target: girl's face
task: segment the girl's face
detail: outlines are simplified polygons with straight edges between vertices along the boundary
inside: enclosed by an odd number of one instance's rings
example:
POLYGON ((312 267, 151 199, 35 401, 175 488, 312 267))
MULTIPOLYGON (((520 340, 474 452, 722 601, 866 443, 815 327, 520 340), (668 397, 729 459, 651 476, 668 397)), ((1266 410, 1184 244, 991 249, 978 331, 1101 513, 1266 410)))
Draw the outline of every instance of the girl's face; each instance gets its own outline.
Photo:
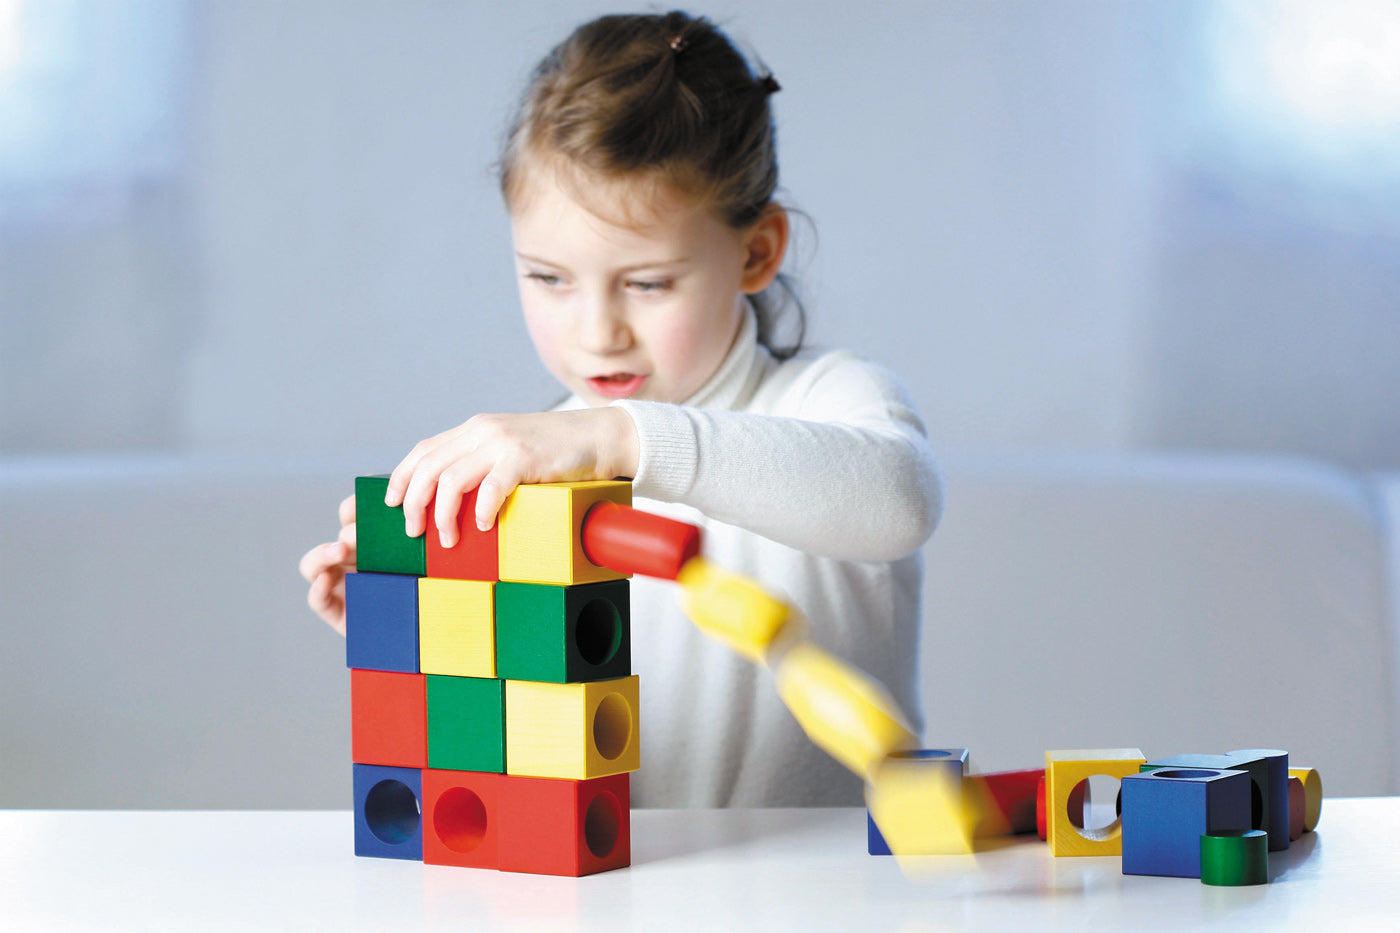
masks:
POLYGON ((559 381, 594 407, 622 398, 682 403, 713 376, 731 348, 742 322, 744 292, 752 289, 750 234, 732 229, 708 211, 665 189, 643 193, 622 183, 605 183, 586 192, 592 211, 561 185, 556 172, 540 166, 527 174, 510 214, 526 325, 543 363, 559 381))

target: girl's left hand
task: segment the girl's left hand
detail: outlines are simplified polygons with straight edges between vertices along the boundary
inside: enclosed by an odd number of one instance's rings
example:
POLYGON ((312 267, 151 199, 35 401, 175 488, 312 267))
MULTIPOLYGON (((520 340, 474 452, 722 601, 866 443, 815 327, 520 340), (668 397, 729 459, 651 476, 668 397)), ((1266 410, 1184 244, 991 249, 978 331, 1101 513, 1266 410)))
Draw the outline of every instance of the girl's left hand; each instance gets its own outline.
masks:
POLYGON ((622 409, 607 407, 555 412, 476 415, 460 426, 418 443, 391 474, 385 501, 388 506, 404 505, 406 534, 415 537, 425 532, 428 505, 437 495, 433 518, 444 547, 454 546, 457 540, 457 514, 465 494, 478 488, 475 519, 478 529, 489 530, 505 500, 519 484, 592 480, 634 476, 638 462, 638 442, 632 418, 622 409))

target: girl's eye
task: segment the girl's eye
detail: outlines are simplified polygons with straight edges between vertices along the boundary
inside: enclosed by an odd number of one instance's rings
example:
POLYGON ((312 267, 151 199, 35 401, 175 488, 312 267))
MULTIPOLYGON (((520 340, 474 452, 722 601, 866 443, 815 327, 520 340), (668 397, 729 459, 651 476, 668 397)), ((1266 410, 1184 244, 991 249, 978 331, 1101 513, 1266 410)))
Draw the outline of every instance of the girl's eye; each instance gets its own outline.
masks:
POLYGON ((671 280, 667 279, 661 280, 637 280, 629 281, 628 286, 635 291, 648 294, 664 292, 670 290, 673 284, 671 280))
POLYGON ((553 287, 562 283, 562 277, 547 273, 533 272, 529 272, 524 275, 527 280, 531 280, 548 287, 553 287))

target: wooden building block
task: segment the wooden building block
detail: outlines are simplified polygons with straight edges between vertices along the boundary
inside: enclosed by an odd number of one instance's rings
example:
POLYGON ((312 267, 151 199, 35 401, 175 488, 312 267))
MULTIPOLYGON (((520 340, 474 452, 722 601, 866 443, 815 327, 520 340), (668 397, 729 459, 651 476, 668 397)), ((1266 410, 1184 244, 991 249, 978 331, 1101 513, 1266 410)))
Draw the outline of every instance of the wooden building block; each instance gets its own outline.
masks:
POLYGON ((426 675, 426 688, 429 768, 436 769, 489 772, 502 772, 505 768, 504 708, 505 698, 502 680, 438 675, 426 675))
MULTIPOLYGON (((1249 828, 1268 831, 1272 809, 1271 801, 1272 789, 1271 771, 1278 766, 1270 764, 1269 756, 1260 752, 1246 752, 1219 754, 1188 753, 1175 755, 1145 763, 1144 769, 1176 768, 1216 770, 1241 770, 1250 773, 1252 785, 1252 819, 1249 828)), ((1271 835, 1269 844, 1271 848, 1279 844, 1271 835)), ((1287 841, 1284 831, 1284 849, 1287 841)))
POLYGON ((624 773, 585 780, 564 780, 543 778, 503 776, 499 785, 499 866, 501 870, 577 877, 630 865, 630 809, 629 774, 624 773))
POLYGON ((496 586, 495 626, 496 638, 496 675, 500 678, 560 683, 613 679, 630 674, 631 658, 629 581, 617 580, 571 586, 502 582, 496 586))
POLYGON ((495 581, 498 577, 498 523, 483 533, 476 525, 475 516, 477 490, 473 489, 464 496, 456 518, 458 537, 457 543, 451 548, 443 547, 434 517, 435 500, 428 506, 425 538, 425 571, 427 576, 437 578, 488 581, 495 581))
POLYGON ((1266 786, 1263 793, 1264 818, 1261 825, 1251 827, 1265 830, 1268 834, 1269 851, 1283 851, 1290 847, 1288 782, 1289 756, 1287 751, 1276 749, 1241 749, 1227 752, 1227 756, 1236 759, 1241 763, 1235 767, 1250 771, 1256 781, 1262 781, 1266 786), (1250 765, 1255 762, 1263 762, 1262 767, 1256 769, 1250 765))
POLYGON ((767 593, 752 580, 724 570, 699 557, 690 560, 680 572, 677 581, 681 586, 680 601, 682 610, 703 633, 724 643, 731 649, 755 662, 765 663, 774 644, 795 622, 788 605, 767 593))
POLYGON ((1205 884, 1220 886, 1244 886, 1268 883, 1268 853, 1267 834, 1262 829, 1203 835, 1200 839, 1201 881, 1205 884))
POLYGON ((1246 771, 1164 768, 1126 776, 1122 780, 1122 871, 1127 874, 1200 878, 1201 872, 1201 835, 1248 830, 1251 817, 1251 784, 1246 771))
POLYGON ((424 833, 423 838, 423 861, 428 864, 494 869, 498 867, 498 844, 500 828, 499 801, 499 783, 504 777, 497 773, 429 769, 423 772, 422 779, 424 833))
POLYGON ((482 678, 496 678, 496 653, 494 583, 482 581, 418 577, 419 667, 425 673, 482 678))
POLYGON ((1298 840, 1304 833, 1307 802, 1306 794, 1302 780, 1296 777, 1290 776, 1288 783, 1289 809, 1289 835, 1290 843, 1298 840))
POLYGON ((390 508, 384 504, 389 475, 357 477, 355 483, 356 513, 356 554, 357 570, 364 572, 421 575, 426 574, 425 542, 423 537, 411 538, 405 532, 405 520, 402 506, 390 508))
POLYGON ((1043 772, 1037 784, 1036 796, 1036 830, 1040 841, 1047 841, 1048 836, 1047 780, 1043 772))
POLYGON ((803 641, 787 651, 777 663, 775 674, 778 693, 806 734, 815 744, 862 778, 875 766, 892 754, 914 748, 916 740, 896 702, 878 682, 835 658, 810 641, 803 641))
POLYGON ((356 763, 421 769, 427 767, 427 728, 425 678, 420 674, 351 669, 352 759, 356 763))
POLYGON ((966 778, 968 792, 978 795, 981 801, 979 808, 982 817, 974 830, 976 836, 983 837, 1036 832, 1037 828, 1037 793, 1046 773, 1042 768, 972 775, 966 778))
POLYGON ((1079 786, 1098 774, 1118 780, 1138 772, 1145 759, 1139 749, 1122 748, 1118 749, 1046 750, 1047 792, 1047 840, 1054 856, 1089 856, 1122 855, 1121 820, 1114 820, 1102 829, 1083 826, 1082 813, 1077 820, 1070 806, 1071 798, 1084 792, 1079 786))
POLYGON ((1302 783, 1305 795, 1305 810, 1303 826, 1303 832, 1310 832, 1315 829, 1319 821, 1323 798, 1323 790, 1320 775, 1314 768, 1290 768, 1289 772, 1290 776, 1299 779, 1302 783))
POLYGON ((965 854, 973 851, 973 830, 980 816, 973 807, 980 801, 966 793, 965 773, 968 754, 966 749, 915 749, 891 754, 871 770, 867 787, 868 813, 890 853, 899 856, 965 854))
POLYGON ((593 506, 586 515, 582 530, 582 543, 585 554, 591 562, 628 575, 636 574, 674 580, 689 560, 698 555, 701 545, 701 529, 696 526, 604 500, 593 506))
POLYGON ((423 848, 420 802, 422 798, 421 772, 416 769, 397 768, 355 763, 353 767, 354 826, 355 854, 359 856, 421 860, 423 848))
POLYGON ((345 580, 347 666, 351 668, 418 673, 418 585, 416 576, 360 572, 347 574, 345 580))
POLYGON ((867 807, 867 852, 873 856, 887 856, 892 854, 888 844, 881 833, 867 807))
POLYGON ((639 706, 638 677, 632 676, 613 680, 562 684, 515 680, 505 680, 506 740, 506 769, 508 774, 581 780, 636 770, 639 766, 639 706))
POLYGON ((507 581, 569 585, 622 578, 624 574, 592 563, 585 554, 582 543, 582 524, 589 509, 599 502, 608 501, 631 506, 631 483, 623 481, 593 481, 587 482, 520 485, 506 501, 499 515, 499 578, 507 581))

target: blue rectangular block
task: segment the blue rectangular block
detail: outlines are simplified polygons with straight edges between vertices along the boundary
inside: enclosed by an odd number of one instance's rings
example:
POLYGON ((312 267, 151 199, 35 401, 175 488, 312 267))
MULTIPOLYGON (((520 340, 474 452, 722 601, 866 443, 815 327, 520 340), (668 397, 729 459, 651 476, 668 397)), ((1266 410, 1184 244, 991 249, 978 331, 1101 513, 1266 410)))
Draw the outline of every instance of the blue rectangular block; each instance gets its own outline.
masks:
POLYGON ((354 843, 356 856, 423 860, 422 816, 422 786, 421 771, 417 769, 355 764, 353 778, 355 820, 354 843))
POLYGON ((419 673, 418 596, 418 578, 414 576, 362 572, 346 574, 346 636, 347 666, 354 669, 419 673))
POLYGON ((1121 779, 1122 872, 1130 874, 1200 878, 1200 837, 1209 833, 1249 830, 1251 817, 1251 785, 1248 773, 1241 771, 1177 767, 1165 767, 1121 779))

